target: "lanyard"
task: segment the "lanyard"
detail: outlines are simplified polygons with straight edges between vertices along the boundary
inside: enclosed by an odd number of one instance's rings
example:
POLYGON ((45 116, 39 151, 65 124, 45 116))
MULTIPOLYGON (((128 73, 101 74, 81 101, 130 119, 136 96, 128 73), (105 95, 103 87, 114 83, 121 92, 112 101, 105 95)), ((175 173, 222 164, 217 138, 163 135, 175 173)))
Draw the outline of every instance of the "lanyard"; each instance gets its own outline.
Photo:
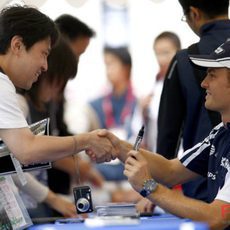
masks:
POLYGON ((104 97, 103 101, 102 102, 102 106, 103 112, 105 116, 105 122, 106 128, 110 128, 119 126, 120 124, 124 124, 127 117, 131 116, 132 111, 135 100, 135 98, 133 94, 131 85, 129 84, 128 88, 126 92, 125 98, 125 102, 122 109, 120 116, 119 123, 117 123, 115 119, 113 107, 112 102, 112 93, 111 93, 104 97))

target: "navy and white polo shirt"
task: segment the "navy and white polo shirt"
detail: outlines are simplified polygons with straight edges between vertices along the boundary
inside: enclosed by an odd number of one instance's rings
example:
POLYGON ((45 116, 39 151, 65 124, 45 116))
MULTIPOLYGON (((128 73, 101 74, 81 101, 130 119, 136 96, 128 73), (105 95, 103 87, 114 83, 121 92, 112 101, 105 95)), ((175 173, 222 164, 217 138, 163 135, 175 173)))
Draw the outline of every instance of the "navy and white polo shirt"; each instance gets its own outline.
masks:
POLYGON ((230 123, 225 124, 221 123, 210 132, 209 136, 199 143, 192 148, 187 150, 180 158, 180 160, 185 167, 199 174, 208 179, 207 185, 208 193, 208 201, 211 202, 215 199, 218 199, 230 203, 230 123))

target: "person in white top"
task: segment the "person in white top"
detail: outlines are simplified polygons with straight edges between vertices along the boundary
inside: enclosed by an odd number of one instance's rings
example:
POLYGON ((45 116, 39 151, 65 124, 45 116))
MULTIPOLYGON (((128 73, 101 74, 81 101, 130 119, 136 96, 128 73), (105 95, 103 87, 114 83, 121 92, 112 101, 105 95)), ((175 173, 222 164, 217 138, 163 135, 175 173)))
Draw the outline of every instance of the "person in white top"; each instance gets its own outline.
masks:
POLYGON ((12 6, 2 10, 0 14, 0 67, 1 71, 0 78, 0 137, 19 161, 24 164, 28 164, 47 161, 53 161, 78 152, 84 150, 88 153, 92 160, 99 162, 109 161, 116 157, 116 150, 108 139, 104 137, 99 137, 98 133, 106 132, 103 130, 97 130, 89 133, 85 133, 74 136, 63 137, 41 136, 36 136, 32 134, 22 113, 18 106, 16 95, 15 88, 30 89, 31 85, 37 80, 41 73, 47 70, 47 58, 52 47, 55 43, 58 37, 58 32, 53 21, 35 8, 24 6, 12 6))

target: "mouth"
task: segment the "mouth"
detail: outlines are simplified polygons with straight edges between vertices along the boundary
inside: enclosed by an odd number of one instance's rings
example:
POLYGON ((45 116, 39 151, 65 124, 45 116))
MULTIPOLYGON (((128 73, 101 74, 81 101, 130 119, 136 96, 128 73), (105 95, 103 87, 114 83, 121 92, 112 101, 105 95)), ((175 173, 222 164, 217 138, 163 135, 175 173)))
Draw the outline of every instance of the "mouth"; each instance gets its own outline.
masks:
POLYGON ((35 81, 37 81, 41 73, 40 71, 36 73, 35 76, 35 81))

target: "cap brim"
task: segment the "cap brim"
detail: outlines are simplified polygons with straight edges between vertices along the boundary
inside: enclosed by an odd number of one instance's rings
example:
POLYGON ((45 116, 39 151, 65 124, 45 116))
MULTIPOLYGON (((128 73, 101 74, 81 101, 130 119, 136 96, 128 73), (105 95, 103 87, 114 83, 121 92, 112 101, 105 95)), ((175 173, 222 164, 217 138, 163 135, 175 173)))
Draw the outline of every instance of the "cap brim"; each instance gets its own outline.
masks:
POLYGON ((192 55, 194 56, 190 56, 190 60, 196 65, 203 67, 205 67, 210 68, 208 67, 219 68, 224 66, 222 65, 216 60, 211 58, 210 55, 192 55))

